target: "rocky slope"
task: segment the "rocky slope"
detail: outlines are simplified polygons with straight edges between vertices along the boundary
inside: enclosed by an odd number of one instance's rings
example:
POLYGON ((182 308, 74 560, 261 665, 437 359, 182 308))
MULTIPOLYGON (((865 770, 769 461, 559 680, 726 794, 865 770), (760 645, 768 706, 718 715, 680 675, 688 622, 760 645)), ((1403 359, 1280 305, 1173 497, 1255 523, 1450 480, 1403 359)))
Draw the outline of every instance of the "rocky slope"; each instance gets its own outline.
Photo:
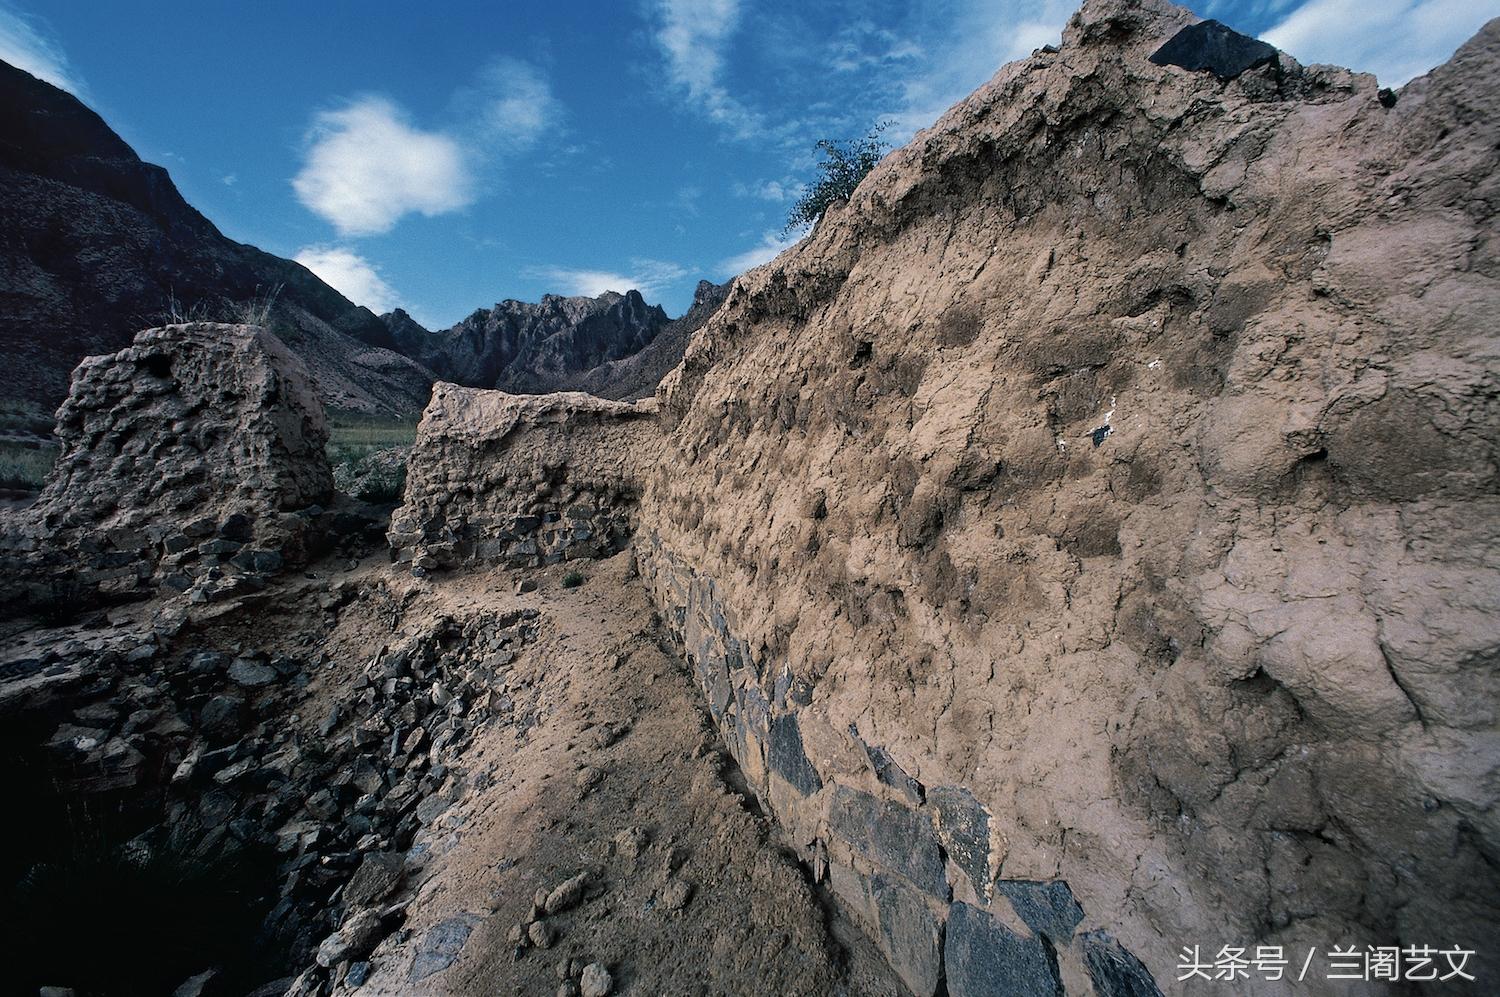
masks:
POLYGON ((707 322, 722 304, 731 286, 730 282, 716 285, 708 281, 700 281, 696 289, 693 304, 685 314, 664 326, 650 342, 634 354, 617 360, 609 360, 582 374, 567 390, 578 390, 604 398, 627 401, 651 396, 662 379, 680 363, 693 334, 707 322))
POLYGON ((228 239, 184 201, 164 169, 142 161, 100 118, 71 95, 0 62, 0 343, 11 365, 0 400, 48 414, 67 392, 69 371, 85 356, 111 353, 127 345, 138 330, 167 322, 174 304, 187 317, 217 320, 255 309, 274 297, 267 320, 308 364, 326 403, 368 412, 413 412, 425 404, 432 373, 388 348, 394 344, 385 326, 369 310, 357 307, 300 265, 228 239))
POLYGON ((489 309, 480 309, 449 330, 429 332, 400 310, 381 316, 398 348, 453 383, 530 394, 580 389, 610 399, 648 396, 667 371, 676 366, 690 336, 716 308, 727 288, 701 281, 691 310, 678 320, 669 320, 660 306, 648 305, 638 291, 606 292, 594 298, 545 295, 540 303, 506 300, 489 309))
MULTIPOLYGON (((1182 947, 1275 946, 1314 963, 1295 993, 1340 993, 1328 955, 1333 944, 1459 947, 1480 979, 1496 979, 1496 804, 1500 551, 1496 210, 1500 168, 1500 22, 1492 22, 1447 64, 1391 95, 1371 77, 1314 65, 1228 35, 1161 0, 1090 0, 1067 26, 1062 46, 1014 64, 883 163, 797 247, 741 279, 658 391, 658 430, 610 440, 609 494, 642 496, 632 515, 640 573, 689 660, 730 754, 814 876, 827 882, 915 993, 1142 994, 1177 991, 1182 947)), ((422 537, 479 552, 505 513, 564 517, 574 480, 529 456, 587 445, 598 413, 583 408, 575 434, 561 398, 515 458, 490 450, 480 482, 433 421, 421 430, 413 462, 435 461, 421 480, 466 482, 423 507, 422 537), (476 501, 485 514, 476 535, 459 533, 476 501)), ((1235 992, 1289 994, 1289 985, 1252 973, 1235 992)))

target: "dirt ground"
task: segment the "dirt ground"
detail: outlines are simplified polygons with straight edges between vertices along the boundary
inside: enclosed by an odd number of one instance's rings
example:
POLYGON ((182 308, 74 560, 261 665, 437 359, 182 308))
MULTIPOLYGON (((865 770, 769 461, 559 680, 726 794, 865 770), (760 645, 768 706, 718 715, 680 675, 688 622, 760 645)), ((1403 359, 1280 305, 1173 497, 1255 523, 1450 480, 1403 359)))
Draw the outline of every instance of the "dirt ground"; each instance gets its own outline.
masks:
POLYGON ((314 682, 300 720, 307 724, 392 631, 412 631, 440 618, 533 609, 540 613, 537 636, 510 665, 496 694, 512 698, 513 710, 478 730, 451 777, 455 801, 420 832, 408 860, 406 924, 375 949, 360 994, 572 994, 581 969, 596 962, 608 971, 616 994, 905 994, 905 990, 858 933, 839 920, 751 798, 736 791, 738 773, 719 746, 685 667, 663 642, 628 553, 587 565, 582 586, 562 588, 563 567, 521 575, 539 582, 537 590, 517 595, 511 574, 479 571, 415 580, 377 563, 334 578, 333 587, 367 593, 343 609, 325 644, 335 662, 314 682), (579 874, 588 877, 582 900, 542 919, 545 929, 529 931, 534 898, 579 874))
MULTIPOLYGON (((394 995, 597 994, 607 972, 609 993, 904 996, 908 991, 783 844, 719 743, 686 666, 666 641, 628 552, 610 559, 518 573, 480 569, 415 579, 378 552, 360 561, 324 561, 248 600, 222 606, 136 604, 63 631, 6 634, 7 658, 68 638, 88 646, 113 640, 129 647, 149 630, 170 631, 170 645, 293 655, 309 662, 310 681, 257 730, 285 725, 297 742, 312 742, 335 704, 348 708, 384 651, 432 631, 461 632, 467 620, 522 617, 527 639, 494 655, 470 646, 451 649, 496 675, 489 688, 471 695, 472 739, 435 772, 440 786, 417 808, 421 821, 398 887, 379 903, 388 933, 369 955, 329 966, 335 994, 394 995), (582 887, 554 904, 546 896, 581 873, 582 887), (583 584, 563 588, 562 577, 579 569, 583 584), (521 579, 537 583, 532 592, 517 593, 521 579)), ((45 679, 61 697, 78 681, 59 674, 6 683, 9 691, 45 679)), ((345 886, 332 900, 345 924, 354 915, 345 886)), ((380 766, 384 746, 373 746, 369 758, 380 766)))

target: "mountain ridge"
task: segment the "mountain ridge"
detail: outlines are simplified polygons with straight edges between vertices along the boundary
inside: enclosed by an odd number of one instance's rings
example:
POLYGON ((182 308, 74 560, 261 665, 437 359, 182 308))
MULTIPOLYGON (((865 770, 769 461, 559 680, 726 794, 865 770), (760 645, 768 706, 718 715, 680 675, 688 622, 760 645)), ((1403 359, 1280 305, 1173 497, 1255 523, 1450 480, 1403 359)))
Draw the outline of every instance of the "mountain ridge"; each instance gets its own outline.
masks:
POLYGON ((146 162, 96 113, 76 97, 0 61, 0 289, 0 343, 16 363, 7 400, 50 410, 65 395, 71 369, 84 357, 122 349, 140 329, 169 319, 181 308, 191 317, 218 317, 248 308, 265 310, 274 329, 309 363, 327 404, 343 408, 388 413, 416 411, 424 402, 433 375, 391 349, 390 333, 372 312, 351 302, 302 265, 230 239, 184 199, 165 168, 146 162))

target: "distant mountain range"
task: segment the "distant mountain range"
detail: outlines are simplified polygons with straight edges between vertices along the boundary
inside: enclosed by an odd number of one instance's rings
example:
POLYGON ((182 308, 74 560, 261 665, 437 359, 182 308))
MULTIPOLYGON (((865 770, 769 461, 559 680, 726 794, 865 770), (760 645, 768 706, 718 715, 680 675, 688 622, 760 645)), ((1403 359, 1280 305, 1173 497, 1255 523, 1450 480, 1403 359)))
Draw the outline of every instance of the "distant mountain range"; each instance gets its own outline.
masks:
POLYGON ((676 322, 634 290, 591 298, 546 295, 540 303, 508 301, 477 311, 450 330, 428 332, 400 310, 380 317, 353 303, 301 265, 229 239, 182 197, 165 169, 145 162, 94 112, 66 92, 0 61, 0 343, 11 369, 0 386, 0 430, 50 429, 50 413, 66 394, 71 370, 85 356, 121 350, 140 329, 186 317, 235 321, 259 315, 308 364, 327 406, 370 413, 407 414, 421 411, 435 378, 523 393, 595 387, 618 396, 647 394, 680 357, 688 336, 706 317, 703 302, 722 300, 724 289, 705 282, 689 315, 676 322), (657 343, 665 331, 674 350, 657 347, 640 362, 619 367, 657 343))
POLYGON ((540 393, 579 389, 607 398, 632 399, 649 395, 664 374, 680 362, 689 337, 717 309, 729 287, 700 280, 692 309, 679 320, 671 320, 660 306, 647 304, 638 291, 606 292, 594 298, 545 295, 539 304, 509 300, 477 311, 450 329, 430 333, 400 309, 382 316, 397 349, 428 367, 442 379, 470 386, 499 388, 514 393, 540 393))

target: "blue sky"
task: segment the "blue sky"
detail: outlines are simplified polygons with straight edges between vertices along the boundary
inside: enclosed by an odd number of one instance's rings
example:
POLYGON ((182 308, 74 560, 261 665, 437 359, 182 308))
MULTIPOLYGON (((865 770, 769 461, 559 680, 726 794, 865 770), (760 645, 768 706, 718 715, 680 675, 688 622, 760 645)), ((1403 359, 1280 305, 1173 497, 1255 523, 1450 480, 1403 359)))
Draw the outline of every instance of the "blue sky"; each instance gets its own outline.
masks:
MULTIPOLYGON (((495 300, 639 287, 675 315, 685 309, 699 277, 722 280, 775 254, 788 207, 812 172, 812 144, 821 137, 855 137, 882 119, 902 141, 1012 60, 1058 37, 1075 0, 823 0, 621 0, 617 2, 453 2, 422 14, 412 2, 166 0, 0 0, 0 57, 79 94, 148 160, 167 166, 186 197, 231 237, 302 261, 355 300, 381 311, 400 304, 430 328, 446 326, 495 300)), ((1266 37, 1304 62, 1339 62, 1398 84, 1442 61, 1500 7, 1500 0, 1198 0, 1196 12, 1266 37)))

